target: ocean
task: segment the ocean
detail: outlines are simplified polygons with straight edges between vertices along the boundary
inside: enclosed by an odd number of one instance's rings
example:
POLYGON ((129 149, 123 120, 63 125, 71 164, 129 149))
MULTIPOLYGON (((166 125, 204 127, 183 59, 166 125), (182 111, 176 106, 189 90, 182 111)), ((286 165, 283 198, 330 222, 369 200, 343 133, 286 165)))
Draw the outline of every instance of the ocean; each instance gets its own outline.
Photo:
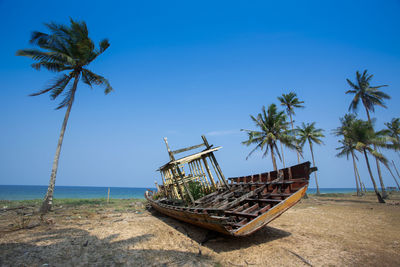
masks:
MULTIPOLYGON (((0 200, 19 200, 42 199, 46 192, 48 186, 22 185, 0 185, 0 200)), ((73 186, 55 186, 54 198, 78 198, 83 199, 102 198, 106 198, 107 196, 108 187, 73 186)), ((110 198, 122 199, 137 198, 143 199, 145 191, 148 189, 154 190, 154 188, 112 187, 110 187, 110 198)), ((344 193, 355 192, 356 188, 320 188, 320 193, 344 193)), ((307 193, 312 194, 316 193, 316 188, 309 188, 307 193)))

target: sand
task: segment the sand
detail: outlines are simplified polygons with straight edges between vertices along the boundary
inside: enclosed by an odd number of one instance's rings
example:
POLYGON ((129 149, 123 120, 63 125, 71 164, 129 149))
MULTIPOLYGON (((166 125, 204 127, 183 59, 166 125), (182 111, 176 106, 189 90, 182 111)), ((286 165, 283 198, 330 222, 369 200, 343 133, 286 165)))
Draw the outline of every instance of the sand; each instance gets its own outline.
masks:
MULTIPOLYGON (((303 200, 297 205, 272 222, 268 226, 248 237, 240 238, 221 236, 162 215, 154 211, 145 210, 140 204, 132 203, 125 210, 104 206, 59 207, 44 218, 46 222, 30 229, 15 230, 19 216, 12 212, 0 214, 0 266, 7 266, 306 266, 310 264, 316 266, 400 266, 400 195, 392 196, 388 204, 378 204, 373 196, 361 197, 352 196, 340 197, 312 197, 303 200)), ((35 226, 36 221, 32 220, 25 224, 29 227, 35 226)))

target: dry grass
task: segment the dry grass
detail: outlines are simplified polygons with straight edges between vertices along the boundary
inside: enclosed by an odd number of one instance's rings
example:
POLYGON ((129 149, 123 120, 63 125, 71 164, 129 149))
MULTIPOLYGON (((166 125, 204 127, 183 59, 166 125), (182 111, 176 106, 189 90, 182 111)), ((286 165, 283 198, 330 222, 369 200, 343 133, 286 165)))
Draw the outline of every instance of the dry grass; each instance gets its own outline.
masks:
POLYGON ((221 236, 169 218, 152 211, 146 211, 141 202, 129 201, 109 204, 99 203, 84 203, 80 205, 65 205, 56 207, 56 211, 46 216, 47 222, 38 227, 13 231, 10 227, 12 215, 3 213, 0 217, 0 266, 42 266, 46 264, 53 266, 65 265, 72 266, 236 266, 301 266, 306 264, 301 258, 314 266, 400 266, 400 195, 393 195, 387 204, 378 204, 372 194, 361 198, 349 195, 333 196, 320 197, 313 196, 302 201, 266 227, 249 237, 237 238, 221 236))

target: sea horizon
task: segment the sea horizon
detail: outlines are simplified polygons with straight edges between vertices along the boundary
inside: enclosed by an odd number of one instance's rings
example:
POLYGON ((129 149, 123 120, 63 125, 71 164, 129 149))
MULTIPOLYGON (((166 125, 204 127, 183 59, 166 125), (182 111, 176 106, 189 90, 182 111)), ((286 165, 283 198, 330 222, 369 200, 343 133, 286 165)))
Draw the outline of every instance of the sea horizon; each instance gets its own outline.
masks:
MULTIPOLYGON (((144 199, 144 194, 147 189, 154 190, 156 188, 146 187, 115 187, 93 186, 55 186, 54 198, 61 199, 65 198, 82 199, 107 198, 108 188, 110 188, 110 198, 119 199, 128 199, 133 198, 140 199, 144 199)), ((0 200, 23 200, 42 199, 46 192, 48 186, 42 185, 0 185, 0 200)), ((356 192, 356 188, 320 188, 320 193, 347 193, 356 192)), ((308 188, 307 193, 312 194, 316 194, 316 188, 308 188)), ((367 190, 374 190, 371 188, 367 188, 367 190)))

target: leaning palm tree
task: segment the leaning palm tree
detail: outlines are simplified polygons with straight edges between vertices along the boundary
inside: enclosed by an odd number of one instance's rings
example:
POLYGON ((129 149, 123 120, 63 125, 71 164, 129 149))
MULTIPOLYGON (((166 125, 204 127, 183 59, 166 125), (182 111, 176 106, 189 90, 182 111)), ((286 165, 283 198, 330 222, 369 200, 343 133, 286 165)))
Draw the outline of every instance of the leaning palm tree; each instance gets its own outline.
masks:
MULTIPOLYGON (((323 144, 321 138, 325 137, 322 132, 324 130, 315 128, 315 122, 306 124, 303 122, 301 127, 296 127, 296 131, 299 137, 299 143, 302 148, 307 140, 309 143, 311 153, 314 167, 316 166, 315 162, 313 150, 313 143, 318 144, 323 144)), ((320 195, 320 192, 316 173, 315 171, 315 179, 317 190, 317 195, 320 195)))
MULTIPOLYGON (((282 94, 282 96, 278 97, 279 102, 280 100, 280 105, 285 107, 286 112, 289 116, 292 129, 293 133, 294 131, 294 127, 293 122, 292 115, 296 115, 294 109, 297 108, 304 108, 303 103, 305 102, 299 100, 296 93, 292 92, 291 92, 287 94, 282 94)), ((296 150, 297 154, 298 163, 300 163, 300 154, 298 150, 297 152, 296 150)))
MULTIPOLYGON (((380 90, 379 89, 388 85, 371 86, 370 82, 373 76, 367 73, 367 70, 364 70, 363 74, 357 71, 356 72, 356 82, 354 83, 348 79, 346 79, 348 83, 352 89, 346 91, 346 94, 354 94, 353 99, 348 109, 356 112, 358 108, 359 103, 360 99, 366 111, 368 121, 372 124, 371 118, 369 112, 375 112, 375 105, 387 108, 384 103, 384 99, 390 99, 390 96, 380 90)), ((388 196, 386 192, 382 177, 381 171, 378 158, 376 161, 379 179, 381 186, 382 194, 383 198, 387 198, 388 196)), ((376 147, 373 148, 376 150, 376 147)))
POLYGON ((347 159, 349 159, 349 155, 351 155, 353 162, 353 168, 355 177, 357 193, 357 197, 362 195, 362 188, 360 192, 360 187, 362 187, 362 184, 358 171, 356 160, 358 161, 358 159, 354 152, 355 152, 356 148, 356 144, 349 139, 348 135, 352 125, 356 119, 356 116, 353 114, 346 114, 344 117, 340 118, 341 126, 332 131, 335 136, 341 136, 344 138, 338 142, 341 143, 341 146, 335 149, 341 151, 335 156, 340 157, 346 156, 347 159))
POLYGON ((400 144, 400 118, 394 118, 389 122, 385 123, 385 125, 387 128, 387 134, 394 139, 397 143, 398 144, 400 144))
POLYGON ((281 159, 279 151, 277 146, 277 142, 280 141, 288 147, 292 149, 296 149, 296 147, 293 136, 287 133, 286 129, 287 127, 286 116, 283 111, 278 111, 275 104, 268 105, 268 110, 266 111, 264 105, 262 109, 262 113, 259 113, 256 117, 250 116, 256 126, 259 130, 241 130, 246 132, 248 136, 248 140, 242 142, 242 144, 249 146, 254 144, 256 146, 249 154, 246 159, 257 149, 264 150, 264 158, 270 150, 274 171, 278 171, 275 154, 281 159))
POLYGON ((54 189, 60 153, 67 124, 77 88, 80 78, 86 84, 92 87, 92 85, 101 85, 105 87, 105 95, 113 90, 107 79, 85 68, 109 47, 109 43, 107 39, 101 40, 98 50, 88 35, 88 30, 85 22, 79 22, 71 19, 70 26, 61 25, 54 23, 44 24, 51 33, 33 32, 30 42, 42 49, 26 49, 17 51, 17 56, 25 56, 37 61, 31 65, 35 70, 40 70, 44 68, 50 71, 59 73, 63 72, 51 85, 36 93, 30 95, 35 96, 49 92, 52 100, 56 99, 63 93, 64 97, 56 109, 67 108, 62 126, 54 159, 48 189, 40 210, 43 214, 47 212, 52 208, 54 189))
POLYGON ((335 149, 340 151, 339 152, 336 156, 338 157, 342 157, 346 156, 347 160, 349 159, 349 155, 351 155, 353 163, 353 167, 355 178, 357 192, 357 196, 361 196, 362 194, 362 190, 360 191, 361 184, 363 184, 359 180, 358 172, 357 167, 356 160, 358 160, 357 156, 355 155, 356 145, 347 138, 342 139, 344 140, 339 140, 339 143, 341 143, 341 147, 339 147, 335 149))
POLYGON ((352 125, 350 130, 348 134, 348 138, 353 142, 356 143, 356 149, 364 155, 372 183, 374 187, 374 190, 380 203, 385 203, 384 199, 380 194, 375 182, 371 169, 369 162, 368 155, 369 154, 373 155, 375 158, 387 166, 387 160, 382 154, 377 151, 374 147, 393 148, 393 145, 389 144, 390 139, 381 132, 375 132, 371 123, 367 121, 356 120, 352 125))

